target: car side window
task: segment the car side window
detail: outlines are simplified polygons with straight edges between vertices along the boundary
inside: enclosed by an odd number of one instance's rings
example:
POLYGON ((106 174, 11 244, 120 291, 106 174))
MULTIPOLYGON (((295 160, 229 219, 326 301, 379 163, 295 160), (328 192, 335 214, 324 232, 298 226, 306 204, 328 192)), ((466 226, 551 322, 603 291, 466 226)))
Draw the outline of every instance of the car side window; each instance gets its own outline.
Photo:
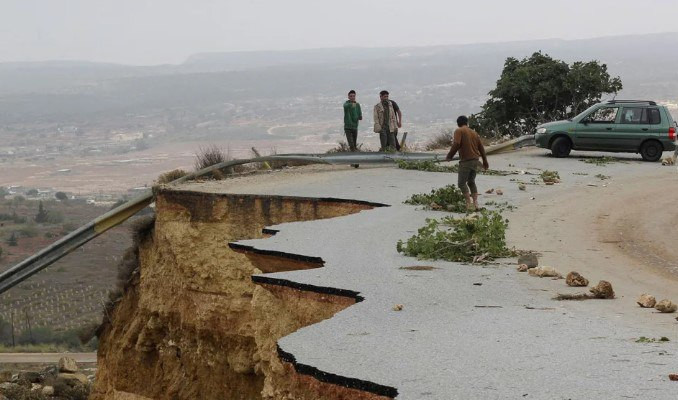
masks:
POLYGON ((588 123, 615 123, 617 116, 619 108, 617 107, 602 107, 593 112, 586 117, 584 121, 588 123))
POLYGON ((648 108, 647 111, 647 119, 649 123, 654 125, 662 123, 661 122, 661 115, 658 108, 648 108))
POLYGON ((645 112, 647 109, 639 107, 632 107, 634 108, 625 107, 622 112, 621 123, 624 124, 647 124, 647 113, 645 112))

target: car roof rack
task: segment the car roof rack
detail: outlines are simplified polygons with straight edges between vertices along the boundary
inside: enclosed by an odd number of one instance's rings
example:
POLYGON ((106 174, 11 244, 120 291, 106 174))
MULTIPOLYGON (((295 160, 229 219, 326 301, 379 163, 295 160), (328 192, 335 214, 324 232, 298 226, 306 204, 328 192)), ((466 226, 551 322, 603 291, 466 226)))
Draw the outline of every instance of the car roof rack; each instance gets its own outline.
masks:
POLYGON ((611 100, 607 101, 607 104, 616 104, 635 103, 646 103, 650 105, 656 105, 656 101, 642 100, 611 100))

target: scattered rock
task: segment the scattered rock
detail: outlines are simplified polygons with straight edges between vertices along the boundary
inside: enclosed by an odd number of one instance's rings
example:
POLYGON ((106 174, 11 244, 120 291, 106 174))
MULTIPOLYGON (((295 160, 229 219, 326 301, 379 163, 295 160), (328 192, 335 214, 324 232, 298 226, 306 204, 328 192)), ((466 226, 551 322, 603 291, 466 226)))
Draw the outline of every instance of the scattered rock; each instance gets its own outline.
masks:
POLYGON ((58 364, 58 372, 73 373, 78 372, 78 366, 76 362, 73 358, 69 357, 63 357, 59 359, 58 364))
POLYGON ((496 189, 495 193, 498 195, 503 195, 503 191, 500 189, 496 189))
POLYGON ((7 382, 2 382, 4 383, 0 383, 0 390, 4 391, 13 390, 20 388, 20 385, 19 385, 15 383, 7 382))
POLYGON ((58 373, 55 384, 65 384, 69 386, 75 386, 79 384, 85 385, 89 383, 88 378, 84 374, 80 373, 58 373))
POLYGON ((552 181, 545 181, 545 183, 544 181, 545 185, 553 185, 556 183, 552 181))
POLYGON ((528 268, 534 268, 538 266, 538 258, 536 254, 534 253, 528 253, 519 256, 517 262, 519 264, 524 264, 528 266, 528 268))
POLYGON ((0 371, 0 382, 10 382, 12 379, 12 372, 7 370, 2 370, 4 371, 0 371))
POLYGON ((519 190, 524 191, 526 190, 526 185, 521 183, 521 184, 518 185, 519 190))
POLYGON ((44 386, 42 389, 42 394, 45 396, 53 396, 54 394, 54 387, 52 386, 44 386))
POLYGON ((659 302, 655 305, 655 309, 662 313, 672 313, 678 310, 678 305, 667 299, 664 299, 659 302))
POLYGON ((567 275, 566 279, 566 283, 568 286, 575 287, 584 287, 588 286, 589 282, 588 280, 577 272, 573 271, 572 271, 567 275))
POLYGON ((403 309, 403 305, 401 304, 397 304, 393 306, 393 310, 396 311, 401 311, 403 309))
POLYGON ((518 272, 524 272, 528 271, 528 267, 527 264, 519 264, 517 268, 518 272))
POLYGON ((640 294, 642 295, 638 298, 637 303, 640 307, 645 308, 654 308, 656 304, 656 300, 654 296, 647 294, 640 294))
POLYGON ((22 381, 20 380, 26 381, 32 383, 39 383, 43 380, 39 372, 31 371, 21 371, 18 376, 18 380, 22 381))
POLYGON ((31 387, 31 391, 42 391, 42 385, 37 383, 33 383, 31 387))
POLYGON ((539 267, 531 268, 527 271, 531 276, 544 277, 549 277, 562 278, 562 276, 554 267, 546 266, 539 267))
POLYGON ((613 299, 615 296, 613 288, 611 284, 607 281, 601 280, 598 285, 590 289, 590 292, 593 294, 594 298, 603 299, 613 299))
POLYGON ((672 381, 678 381, 678 374, 669 374, 669 379, 672 381))
POLYGON ((490 188, 492 189, 488 189, 487 191, 484 192, 487 194, 492 194, 494 192, 494 188, 490 188))

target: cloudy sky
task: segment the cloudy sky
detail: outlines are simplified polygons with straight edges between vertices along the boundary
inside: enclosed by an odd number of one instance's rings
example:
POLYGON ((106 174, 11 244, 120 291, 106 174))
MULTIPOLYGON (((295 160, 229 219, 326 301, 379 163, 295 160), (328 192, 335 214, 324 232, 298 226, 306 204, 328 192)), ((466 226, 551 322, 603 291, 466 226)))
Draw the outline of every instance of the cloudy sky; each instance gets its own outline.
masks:
POLYGON ((197 52, 275 50, 355 46, 368 47, 452 44, 556 38, 572 39, 616 35, 677 31, 678 1, 672 0, 464 0, 228 0, 0 0, 0 62, 70 59, 136 64, 180 63, 189 55, 197 52))

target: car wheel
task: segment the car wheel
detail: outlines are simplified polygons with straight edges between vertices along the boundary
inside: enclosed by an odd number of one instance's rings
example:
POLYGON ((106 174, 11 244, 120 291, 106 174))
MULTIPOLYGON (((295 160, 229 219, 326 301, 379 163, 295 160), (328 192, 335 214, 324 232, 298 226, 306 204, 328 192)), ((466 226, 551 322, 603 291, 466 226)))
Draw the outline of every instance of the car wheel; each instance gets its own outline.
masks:
POLYGON ((555 139, 551 146, 552 155, 559 158, 566 157, 570 154, 571 148, 571 144, 570 140, 566 137, 561 136, 555 139))
POLYGON ((663 150, 662 146, 658 141, 650 140, 643 143, 640 150, 640 153, 643 159, 643 160, 652 162, 660 160, 663 150))

